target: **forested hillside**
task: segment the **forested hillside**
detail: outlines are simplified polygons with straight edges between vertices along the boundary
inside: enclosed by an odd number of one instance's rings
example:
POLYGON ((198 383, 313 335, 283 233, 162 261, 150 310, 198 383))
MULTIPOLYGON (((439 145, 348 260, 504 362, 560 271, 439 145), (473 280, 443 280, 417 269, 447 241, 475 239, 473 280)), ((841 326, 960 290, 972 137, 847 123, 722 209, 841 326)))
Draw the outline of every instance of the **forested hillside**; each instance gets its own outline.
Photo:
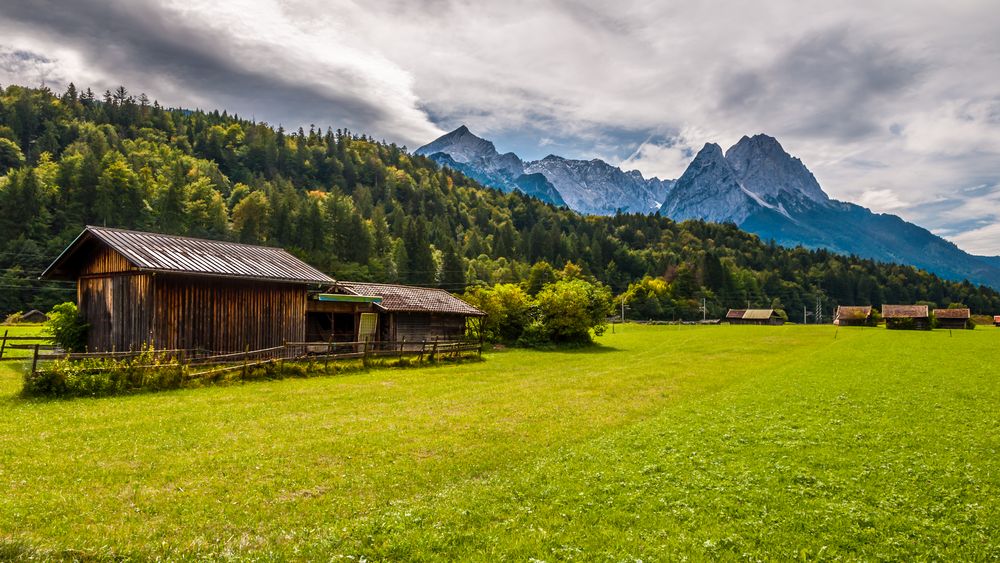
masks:
MULTIPOLYGON (((835 305, 927 301, 943 306, 962 301, 981 314, 1000 310, 1000 295, 991 289, 949 282, 911 268, 802 249, 788 249, 768 244, 729 225, 674 221, 654 215, 582 216, 516 193, 502 194, 397 146, 346 132, 315 128, 290 132, 222 113, 168 109, 122 88, 97 96, 71 87, 60 96, 48 90, 11 86, 0 90, 0 312, 39 308, 73 297, 71 284, 37 281, 38 274, 87 223, 285 247, 336 278, 428 284, 459 291, 471 284, 527 281, 532 264, 544 261, 560 270, 568 260, 621 294, 636 282, 629 293, 636 316, 668 318, 701 318, 697 308, 705 297, 712 317, 732 306, 780 306, 794 318, 821 298, 827 316, 835 305)), ((535 269, 535 277, 548 275, 543 265, 535 269)))

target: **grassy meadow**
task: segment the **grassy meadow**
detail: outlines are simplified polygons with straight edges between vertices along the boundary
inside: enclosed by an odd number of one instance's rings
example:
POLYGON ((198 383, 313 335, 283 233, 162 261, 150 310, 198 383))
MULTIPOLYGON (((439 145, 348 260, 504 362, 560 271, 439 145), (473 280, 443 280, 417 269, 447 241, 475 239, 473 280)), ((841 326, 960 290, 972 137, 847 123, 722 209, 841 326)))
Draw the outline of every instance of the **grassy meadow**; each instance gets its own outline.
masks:
POLYGON ((986 560, 1000 557, 1000 331, 988 326, 973 331, 891 332, 881 329, 817 327, 625 326, 600 338, 598 348, 551 352, 508 350, 487 354, 485 362, 245 384, 101 399, 31 401, 19 398, 20 378, 12 364, 0 364, 0 558, 146 559, 150 558, 549 561, 723 559, 986 560))

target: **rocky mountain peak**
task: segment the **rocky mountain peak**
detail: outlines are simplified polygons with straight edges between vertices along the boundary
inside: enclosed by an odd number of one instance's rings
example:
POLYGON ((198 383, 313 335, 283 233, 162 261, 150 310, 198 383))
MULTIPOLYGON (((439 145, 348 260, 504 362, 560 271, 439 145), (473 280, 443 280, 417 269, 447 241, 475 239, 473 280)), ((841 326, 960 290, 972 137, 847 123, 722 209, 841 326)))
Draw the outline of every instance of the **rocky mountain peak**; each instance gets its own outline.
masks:
POLYGON ((434 141, 418 149, 415 154, 428 156, 437 153, 444 153, 457 163, 469 163, 479 159, 490 158, 498 155, 493 143, 477 136, 470 131, 467 126, 462 125, 456 129, 440 137, 434 141))
POLYGON ((818 203, 825 204, 829 202, 829 198, 811 173, 799 159, 788 154, 775 138, 762 134, 758 134, 751 137, 744 136, 725 153, 725 158, 737 175, 744 188, 752 192, 771 204, 792 207, 818 203))

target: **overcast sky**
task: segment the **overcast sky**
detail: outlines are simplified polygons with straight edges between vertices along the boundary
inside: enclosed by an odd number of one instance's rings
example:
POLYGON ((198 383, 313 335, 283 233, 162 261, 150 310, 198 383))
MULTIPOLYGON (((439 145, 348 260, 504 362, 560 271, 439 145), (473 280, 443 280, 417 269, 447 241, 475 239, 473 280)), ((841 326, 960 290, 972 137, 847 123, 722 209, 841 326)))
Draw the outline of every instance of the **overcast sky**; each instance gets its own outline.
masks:
POLYGON ((800 157, 831 196, 903 216, 977 253, 1000 255, 1000 4, 993 0, 819 1, 553 2, 418 0, 344 1, 314 0, 221 2, 196 0, 4 0, 0 15, 0 84, 45 84, 60 90, 70 81, 98 92, 123 84, 134 93, 144 92, 166 105, 229 110, 288 128, 312 125, 347 128, 415 148, 462 124, 529 160, 552 153, 575 158, 599 158, 652 175, 676 179, 705 141, 730 146, 743 135, 761 132, 776 136, 788 152, 800 157))

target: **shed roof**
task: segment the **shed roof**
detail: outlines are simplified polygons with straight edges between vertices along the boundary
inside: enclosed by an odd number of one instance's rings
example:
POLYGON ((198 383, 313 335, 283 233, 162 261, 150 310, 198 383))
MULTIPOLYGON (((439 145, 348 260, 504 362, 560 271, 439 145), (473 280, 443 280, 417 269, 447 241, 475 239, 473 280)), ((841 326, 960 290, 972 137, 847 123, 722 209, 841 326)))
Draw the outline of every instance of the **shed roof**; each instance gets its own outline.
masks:
POLYGON ((742 319, 744 314, 747 311, 744 309, 731 309, 727 312, 726 317, 728 319, 742 319))
POLYGON ((333 279, 280 248, 257 246, 229 242, 91 226, 87 226, 83 231, 43 273, 42 278, 72 278, 71 260, 90 242, 99 241, 120 254, 135 268, 147 271, 240 278, 307 284, 332 284, 333 279))
POLYGON ((971 318, 971 311, 967 308, 955 308, 953 309, 934 309, 933 313, 935 317, 945 319, 967 319, 971 318))
POLYGON ((353 295, 378 296, 382 298, 381 302, 376 305, 383 310, 390 312, 419 312, 457 314, 471 316, 485 316, 483 312, 444 290, 432 288, 387 284, 360 282, 338 281, 332 291, 342 291, 353 295))
POLYGON ((766 320, 771 318, 774 314, 774 309, 747 309, 742 318, 745 320, 766 320))
POLYGON ((929 318, 928 305, 883 305, 882 316, 887 319, 898 318, 929 318))
POLYGON ((838 306, 836 314, 836 319, 866 319, 871 316, 872 306, 838 306))

